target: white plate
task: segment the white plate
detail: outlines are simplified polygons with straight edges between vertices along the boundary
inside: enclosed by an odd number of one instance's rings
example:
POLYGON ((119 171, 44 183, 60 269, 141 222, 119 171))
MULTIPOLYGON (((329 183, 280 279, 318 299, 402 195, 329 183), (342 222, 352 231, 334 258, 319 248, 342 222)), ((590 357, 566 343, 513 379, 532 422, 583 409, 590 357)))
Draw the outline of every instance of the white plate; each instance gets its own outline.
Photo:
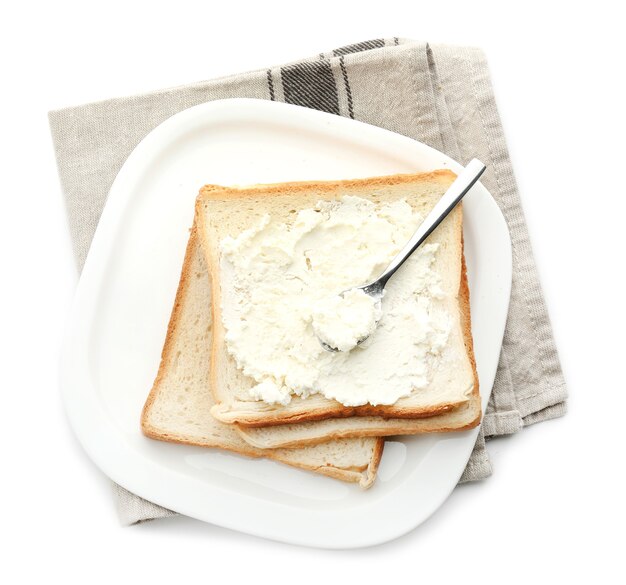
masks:
MULTIPOLYGON (((267 101, 238 99, 211 102, 180 112, 156 128, 135 149, 114 181, 80 280, 66 336, 62 361, 62 390, 67 413, 80 443, 103 472, 126 489, 174 511, 222 526, 281 541, 330 548, 359 547, 391 540, 416 527, 442 504, 456 484, 471 453, 478 431, 406 438, 387 442, 375 486, 369 490, 265 460, 252 460, 222 451, 162 443, 145 438, 140 431, 140 412, 156 372, 193 215, 194 200, 200 186, 208 182, 226 185, 300 180, 353 178, 448 167, 458 172, 459 165, 446 156, 418 142, 366 124, 304 108, 267 101)), ((478 184, 465 199, 465 240, 471 295, 473 332, 484 410, 493 383, 506 319, 511 281, 511 250, 507 226, 497 206, 485 188, 478 184)))

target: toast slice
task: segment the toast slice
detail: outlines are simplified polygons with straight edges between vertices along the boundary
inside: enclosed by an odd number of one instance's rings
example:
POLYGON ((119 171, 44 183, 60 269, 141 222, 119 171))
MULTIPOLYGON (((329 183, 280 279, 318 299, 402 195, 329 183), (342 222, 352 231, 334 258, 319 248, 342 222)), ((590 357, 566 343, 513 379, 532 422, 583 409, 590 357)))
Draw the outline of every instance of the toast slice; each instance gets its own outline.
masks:
POLYGON ((211 414, 211 408, 214 404, 210 387, 209 365, 212 340, 211 290, 204 257, 197 242, 195 229, 191 230, 177 294, 170 320, 158 373, 141 414, 141 427, 144 434, 150 438, 177 443, 224 449, 250 457, 266 457, 292 466, 309 470, 349 482, 357 482, 365 488, 373 484, 385 441, 377 438, 360 438, 335 440, 300 449, 275 449, 263 450, 250 445, 240 437, 233 425, 226 425, 216 420, 211 414))
POLYGON ((459 205, 429 238, 429 242, 439 244, 435 265, 439 273, 445 293, 444 306, 451 316, 452 325, 446 349, 429 385, 425 388, 399 400, 394 405, 369 405, 349 407, 318 394, 302 398, 295 395, 288 405, 272 404, 256 400, 249 394, 256 381, 242 373, 226 348, 224 323, 221 316, 225 306, 234 302, 222 273, 221 242, 228 236, 235 237, 258 223, 268 213, 272 222, 290 224, 295 216, 294 211, 312 208, 321 200, 334 201, 346 195, 358 196, 379 205, 405 199, 414 210, 425 216, 456 177, 450 170, 439 170, 434 172, 343 181, 291 183, 234 188, 207 185, 201 190, 196 203, 196 223, 212 281, 214 328, 214 342, 211 357, 211 383, 217 404, 211 411, 221 421, 248 427, 263 427, 347 417, 380 417, 398 419, 415 419, 448 413, 459 407, 466 407, 468 414, 463 420, 474 426, 480 421, 480 404, 471 337, 467 286, 461 286, 464 277, 463 264, 462 209, 459 205))

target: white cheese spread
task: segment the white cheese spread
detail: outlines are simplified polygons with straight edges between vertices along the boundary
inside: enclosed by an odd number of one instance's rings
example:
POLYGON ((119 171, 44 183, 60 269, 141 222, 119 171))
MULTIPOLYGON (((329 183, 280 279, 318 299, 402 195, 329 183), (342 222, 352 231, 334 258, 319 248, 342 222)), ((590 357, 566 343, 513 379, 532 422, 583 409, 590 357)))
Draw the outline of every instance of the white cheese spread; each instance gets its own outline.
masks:
POLYGON ((252 397, 270 403, 288 404, 293 395, 307 396, 316 392, 349 406, 394 404, 398 399, 427 386, 440 353, 446 344, 451 326, 450 316, 436 300, 443 298, 439 273, 433 268, 439 244, 424 244, 412 255, 387 284, 380 315, 360 290, 337 302, 341 292, 374 280, 409 239, 423 219, 404 199, 380 206, 360 197, 347 196, 337 201, 319 201, 314 209, 301 210, 290 223, 280 223, 265 215, 256 225, 234 237, 226 237, 221 242, 222 312, 227 350, 234 358, 239 369, 258 383, 250 391, 252 397), (347 349, 336 353, 325 351, 319 342, 318 334, 333 346, 347 349), (371 333, 365 344, 355 347, 356 341, 371 333))
POLYGON ((367 294, 361 289, 355 288, 346 291, 341 294, 322 299, 314 304, 312 315, 312 327, 319 339, 330 347, 342 351, 350 351, 361 341, 369 337, 376 327, 378 321, 382 315, 381 303, 367 294))

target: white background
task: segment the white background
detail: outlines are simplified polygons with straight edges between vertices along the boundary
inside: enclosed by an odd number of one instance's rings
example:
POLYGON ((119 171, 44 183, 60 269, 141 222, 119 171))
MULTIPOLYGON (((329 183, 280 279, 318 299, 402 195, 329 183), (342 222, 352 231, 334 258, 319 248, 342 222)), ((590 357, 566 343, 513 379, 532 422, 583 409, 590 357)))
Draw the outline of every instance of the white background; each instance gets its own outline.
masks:
POLYGON ((355 2, 271 3, 194 3, 179 1, 160 9, 155 2, 58 2, 1 9, 0 36, 2 93, 0 136, 1 199, 0 230, 3 277, 0 289, 2 313, 1 495, 3 548, 0 581, 15 583, 62 578, 65 583, 190 583, 222 579, 310 583, 352 579, 362 582, 516 582, 585 577, 614 582, 624 577, 622 555, 626 517, 623 497, 625 384, 622 372, 626 356, 623 276, 625 193, 624 184, 626 116, 624 21, 609 2, 566 3, 448 2, 355 2), (361 551, 320 551, 273 543, 181 517, 123 529, 118 523, 109 481, 89 462, 67 427, 57 388, 58 359, 64 323, 71 305, 76 276, 46 116, 50 109, 161 88, 281 63, 354 42, 390 36, 481 46, 486 52, 571 397, 567 416, 489 443, 495 474, 488 480, 459 488, 430 520, 400 540, 361 551))

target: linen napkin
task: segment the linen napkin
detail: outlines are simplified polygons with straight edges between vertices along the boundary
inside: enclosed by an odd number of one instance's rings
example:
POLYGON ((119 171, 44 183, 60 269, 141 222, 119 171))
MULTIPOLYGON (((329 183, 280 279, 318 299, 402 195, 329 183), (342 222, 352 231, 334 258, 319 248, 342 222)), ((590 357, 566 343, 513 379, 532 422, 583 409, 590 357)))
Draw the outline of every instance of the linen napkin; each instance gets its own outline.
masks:
MULTIPOLYGON (((509 226, 513 248, 513 280, 507 325, 494 387, 478 440, 460 482, 484 479, 493 472, 484 439, 517 432, 526 426, 565 414, 566 389, 532 253, 529 237, 490 81, 486 59, 478 48, 430 45, 426 43, 394 38, 372 40, 350 45, 294 63, 131 97, 121 98, 49 112, 49 119, 77 265, 81 270, 112 181, 134 147, 156 126, 180 110, 211 100, 239 97, 266 99, 295 104, 366 122, 426 143, 464 164, 476 156, 488 165, 481 180, 495 198, 509 226)), ((174 514, 115 485, 121 523, 130 524, 174 514)))

